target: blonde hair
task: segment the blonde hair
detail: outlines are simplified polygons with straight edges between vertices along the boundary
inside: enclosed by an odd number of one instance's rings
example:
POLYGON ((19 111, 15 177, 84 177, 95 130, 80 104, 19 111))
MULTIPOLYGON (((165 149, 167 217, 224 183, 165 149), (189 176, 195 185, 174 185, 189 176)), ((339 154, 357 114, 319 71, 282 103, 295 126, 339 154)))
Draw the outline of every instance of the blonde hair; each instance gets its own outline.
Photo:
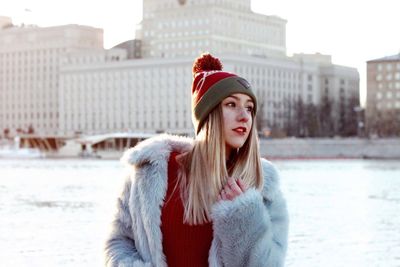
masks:
POLYGON ((244 145, 232 154, 230 158, 226 160, 225 143, 223 132, 223 120, 221 103, 209 114, 199 133, 196 137, 192 150, 181 156, 178 160, 183 167, 183 171, 179 173, 179 181, 184 208, 184 222, 191 224, 201 224, 210 221, 211 207, 215 203, 220 192, 226 183, 228 177, 233 177, 241 180, 250 187, 255 187, 260 190, 263 185, 263 180, 261 172, 261 167, 258 138, 255 124, 254 115, 252 126, 248 137, 244 145))

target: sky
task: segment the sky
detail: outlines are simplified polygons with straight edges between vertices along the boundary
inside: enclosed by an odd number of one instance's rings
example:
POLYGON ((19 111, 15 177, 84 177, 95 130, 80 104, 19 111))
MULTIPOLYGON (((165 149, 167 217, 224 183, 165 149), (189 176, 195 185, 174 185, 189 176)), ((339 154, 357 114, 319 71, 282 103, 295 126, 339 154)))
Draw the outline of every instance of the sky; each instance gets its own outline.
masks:
MULTIPOLYGON (((252 8, 254 12, 269 15, 275 15, 287 20, 286 37, 287 53, 290 57, 294 53, 317 53, 332 55, 332 63, 357 68, 360 74, 360 81, 361 101, 364 102, 366 91, 366 61, 400 53, 400 0, 366 0, 362 1, 350 0, 301 0, 252 0, 252 8)), ((14 24, 35 24, 42 27, 69 24, 78 24, 96 27, 104 29, 104 48, 109 48, 121 42, 134 38, 135 28, 142 18, 142 0, 115 0, 111 1, 77 0, 12 0, 0 0, 0 15, 11 17, 14 24)))

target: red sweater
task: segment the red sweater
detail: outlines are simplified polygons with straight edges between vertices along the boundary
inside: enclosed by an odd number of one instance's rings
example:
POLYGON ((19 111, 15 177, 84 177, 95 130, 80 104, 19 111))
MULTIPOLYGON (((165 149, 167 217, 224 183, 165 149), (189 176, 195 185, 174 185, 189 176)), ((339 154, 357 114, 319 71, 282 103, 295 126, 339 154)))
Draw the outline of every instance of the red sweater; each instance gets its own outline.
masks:
POLYGON ((208 255, 213 237, 212 224, 208 223, 200 225, 189 225, 183 223, 183 216, 184 210, 180 194, 179 185, 175 188, 177 181, 177 176, 178 164, 176 161, 177 152, 172 152, 169 159, 168 168, 168 186, 164 206, 162 207, 161 222, 161 228, 163 239, 163 251, 166 257, 168 267, 203 267, 208 266, 208 255))

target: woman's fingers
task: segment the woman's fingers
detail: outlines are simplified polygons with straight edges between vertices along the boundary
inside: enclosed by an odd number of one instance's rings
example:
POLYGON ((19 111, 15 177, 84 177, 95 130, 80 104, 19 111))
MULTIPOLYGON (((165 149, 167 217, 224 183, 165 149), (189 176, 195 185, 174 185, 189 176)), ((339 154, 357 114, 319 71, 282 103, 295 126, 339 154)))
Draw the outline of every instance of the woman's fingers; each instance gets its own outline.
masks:
POLYGON ((228 186, 235 195, 240 195, 243 191, 239 186, 234 178, 229 178, 228 181, 227 186, 228 184, 228 186))
POLYGON ((222 200, 227 200, 228 198, 228 197, 227 193, 225 189, 222 189, 221 193, 220 194, 222 200))
POLYGON ((224 187, 221 191, 219 196, 218 197, 218 201, 221 200, 232 200, 247 190, 247 187, 245 183, 240 179, 236 180, 233 178, 229 178, 226 185, 224 187))
POLYGON ((221 191, 221 198, 224 200, 233 200, 234 198, 242 193, 242 191, 236 182, 235 179, 231 178, 229 178, 226 185, 224 187, 221 191))
POLYGON ((231 189, 227 186, 225 186, 223 190, 222 189, 223 195, 225 198, 225 200, 232 200, 234 196, 233 196, 234 194, 231 189))
POLYGON ((246 184, 240 179, 238 179, 237 182, 238 185, 242 191, 243 192, 245 192, 248 188, 246 184))

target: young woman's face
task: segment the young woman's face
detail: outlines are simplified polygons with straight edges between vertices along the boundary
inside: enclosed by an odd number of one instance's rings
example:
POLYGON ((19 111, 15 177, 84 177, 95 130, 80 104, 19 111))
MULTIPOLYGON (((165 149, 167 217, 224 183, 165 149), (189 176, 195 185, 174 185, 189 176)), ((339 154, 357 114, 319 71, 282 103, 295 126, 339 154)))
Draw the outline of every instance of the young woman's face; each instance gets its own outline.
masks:
POLYGON ((224 124, 223 128, 223 132, 225 140, 225 143, 228 155, 232 149, 236 149, 242 147, 246 141, 249 135, 252 125, 252 113, 254 108, 254 104, 252 100, 249 96, 244 94, 238 93, 239 94, 234 94, 224 99, 221 104, 222 106, 223 120, 224 124))

